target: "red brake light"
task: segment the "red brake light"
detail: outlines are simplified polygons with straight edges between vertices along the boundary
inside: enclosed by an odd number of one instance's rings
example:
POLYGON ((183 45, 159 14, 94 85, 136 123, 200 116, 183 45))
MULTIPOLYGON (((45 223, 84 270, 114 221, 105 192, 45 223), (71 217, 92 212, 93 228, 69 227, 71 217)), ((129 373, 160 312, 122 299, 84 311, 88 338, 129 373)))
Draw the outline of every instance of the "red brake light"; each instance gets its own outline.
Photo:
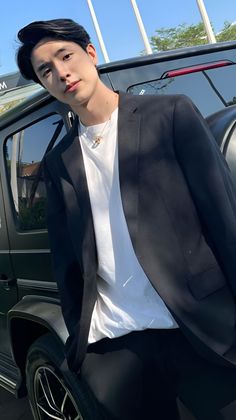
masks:
POLYGON ((223 60, 219 61, 210 63, 193 66, 180 69, 176 70, 172 70, 165 73, 162 77, 163 78, 167 78, 174 77, 187 74, 216 68, 226 66, 233 64, 232 62, 226 60, 223 60))

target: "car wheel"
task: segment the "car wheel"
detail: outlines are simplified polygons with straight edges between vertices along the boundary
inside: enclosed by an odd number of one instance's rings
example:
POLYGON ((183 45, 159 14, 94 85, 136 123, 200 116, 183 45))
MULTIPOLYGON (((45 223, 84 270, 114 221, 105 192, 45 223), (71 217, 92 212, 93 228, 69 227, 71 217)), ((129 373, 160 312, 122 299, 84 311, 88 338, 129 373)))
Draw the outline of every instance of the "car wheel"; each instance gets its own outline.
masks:
POLYGON ((62 371, 60 368, 64 359, 63 348, 62 344, 50 334, 46 334, 35 341, 30 348, 27 356, 26 371, 26 380, 29 399, 33 415, 35 420, 47 420, 51 419, 62 420, 101 420, 102 418, 99 413, 97 404, 91 394, 85 383, 72 372, 67 369, 62 371))

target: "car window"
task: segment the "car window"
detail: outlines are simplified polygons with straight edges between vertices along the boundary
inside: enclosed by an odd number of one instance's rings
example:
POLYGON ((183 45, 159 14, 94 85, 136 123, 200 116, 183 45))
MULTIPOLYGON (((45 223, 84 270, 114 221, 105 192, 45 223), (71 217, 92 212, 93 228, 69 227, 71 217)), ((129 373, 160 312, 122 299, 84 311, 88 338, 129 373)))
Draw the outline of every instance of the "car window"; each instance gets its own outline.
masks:
POLYGON ((221 109, 225 106, 219 96, 214 90, 209 81, 202 72, 194 72, 196 73, 186 74, 174 77, 150 81, 132 86, 129 87, 128 92, 139 95, 148 94, 184 94, 191 98, 192 100, 200 110, 205 117, 221 109))
POLYGON ((236 104, 236 65, 232 65, 228 66, 215 69, 208 70, 205 72, 218 91, 222 96, 226 102, 226 106, 234 104, 236 104))
POLYGON ((54 114, 20 130, 7 138, 4 149, 6 166, 9 186, 12 197, 12 205, 18 230, 25 231, 36 229, 46 229, 46 194, 42 171, 42 167, 41 162, 50 142, 53 141, 55 145, 66 133, 66 131, 61 116, 54 114))

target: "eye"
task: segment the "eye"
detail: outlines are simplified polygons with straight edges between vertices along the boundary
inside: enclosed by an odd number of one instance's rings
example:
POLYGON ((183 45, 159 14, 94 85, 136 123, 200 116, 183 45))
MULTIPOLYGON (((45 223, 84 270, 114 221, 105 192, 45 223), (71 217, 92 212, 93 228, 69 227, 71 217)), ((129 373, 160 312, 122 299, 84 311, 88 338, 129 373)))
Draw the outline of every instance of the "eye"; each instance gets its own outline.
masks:
POLYGON ((51 70, 48 66, 47 68, 45 68, 42 74, 42 77, 46 77, 50 74, 51 70))
POLYGON ((70 59, 73 54, 74 53, 69 53, 63 56, 63 61, 67 61, 70 60, 70 59))

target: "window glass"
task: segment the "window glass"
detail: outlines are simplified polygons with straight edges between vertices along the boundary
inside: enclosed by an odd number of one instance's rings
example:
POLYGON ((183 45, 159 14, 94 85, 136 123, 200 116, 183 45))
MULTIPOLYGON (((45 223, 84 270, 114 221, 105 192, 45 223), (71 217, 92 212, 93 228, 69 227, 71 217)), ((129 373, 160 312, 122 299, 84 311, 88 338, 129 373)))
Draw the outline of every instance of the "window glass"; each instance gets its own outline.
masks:
POLYGON ((222 96, 226 102, 227 107, 229 105, 236 104, 236 65, 232 65, 228 66, 222 67, 216 69, 212 69, 205 72, 208 77, 209 77, 211 81, 222 96))
POLYGON ((206 116, 219 110, 225 107, 221 100, 212 87, 208 80, 203 74, 202 72, 196 72, 171 78, 156 80, 132 86, 127 90, 131 93, 140 95, 147 94, 184 94, 191 98, 192 100, 200 110, 203 115, 206 116))
POLYGON ((5 145, 5 158, 10 188, 12 195, 12 200, 18 229, 25 231, 35 229, 46 229, 46 194, 41 165, 42 159, 48 147, 52 148, 66 133, 63 122, 60 116, 55 114, 37 122, 34 124, 25 128, 8 138, 5 145))

